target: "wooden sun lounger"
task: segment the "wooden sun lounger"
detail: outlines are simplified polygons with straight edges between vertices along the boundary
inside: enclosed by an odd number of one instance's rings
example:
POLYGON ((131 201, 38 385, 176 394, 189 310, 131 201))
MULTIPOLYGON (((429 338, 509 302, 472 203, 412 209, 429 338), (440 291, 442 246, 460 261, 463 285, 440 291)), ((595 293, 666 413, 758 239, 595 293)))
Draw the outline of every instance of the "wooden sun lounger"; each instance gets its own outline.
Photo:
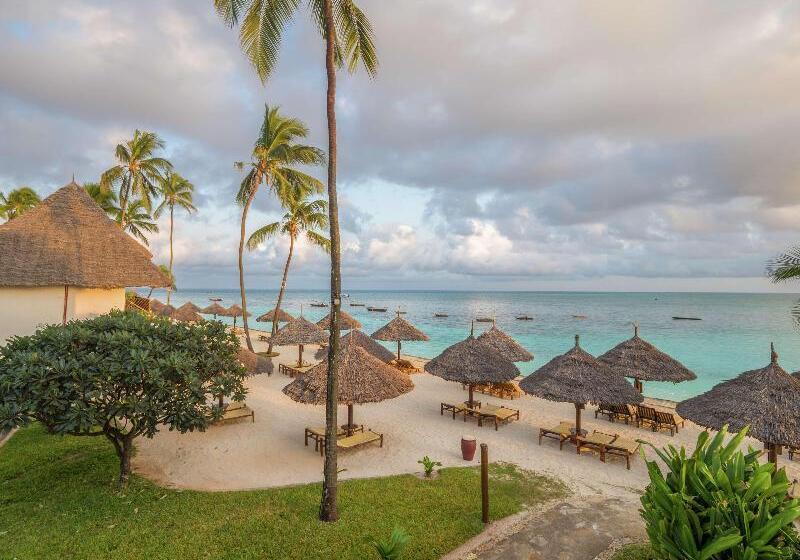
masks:
POLYGON ((601 461, 605 462, 606 447, 617 439, 617 435, 607 434, 602 432, 594 431, 592 433, 585 436, 580 436, 576 437, 577 446, 576 449, 577 454, 580 454, 582 450, 587 448, 591 450, 595 450, 599 452, 601 461))
POLYGON ((598 418, 598 415, 606 415, 610 421, 613 422, 617 420, 624 420, 626 424, 630 423, 637 418, 627 405, 616 405, 605 403, 601 403, 595 411, 595 418, 598 418))
POLYGON ((226 407, 222 417, 218 422, 219 424, 230 422, 244 418, 250 417, 252 422, 254 423, 254 411, 248 407, 244 402, 231 402, 226 407))
POLYGON ((651 427, 653 432, 664 429, 668 429, 673 437, 678 432, 678 428, 684 426, 684 420, 674 414, 657 410, 655 408, 641 405, 637 405, 637 426, 641 427, 647 425, 651 427))
MULTIPOLYGON (((342 449, 350 449, 371 443, 376 441, 380 443, 380 447, 383 447, 384 438, 383 434, 377 433, 370 430, 364 430, 347 437, 341 438, 337 438, 337 448, 342 449)), ((320 441, 320 452, 324 454, 324 448, 326 444, 325 440, 320 441)))
POLYGON ((548 429, 540 428, 539 433, 539 446, 542 442, 542 438, 546 438, 558 440, 560 450, 563 449, 563 443, 571 438, 575 425, 570 423, 562 421, 558 426, 548 429))
MULTIPOLYGON (((309 439, 313 440, 315 444, 315 451, 319 451, 321 448, 321 443, 326 439, 326 431, 324 426, 321 427, 316 426, 312 427, 306 427, 304 435, 304 445, 308 446, 309 439)), ((364 432, 364 425, 358 425, 352 428, 352 432, 364 432)), ((340 427, 337 431, 337 437, 342 436, 346 434, 346 430, 340 427)))
POLYGON ((440 403, 440 414, 443 415, 445 411, 451 412, 454 420, 455 420, 457 414, 465 414, 464 420, 466 421, 466 416, 478 410, 469 408, 466 404, 462 403, 453 404, 445 403, 440 403))
POLYGON ((495 430, 497 431, 500 424, 508 423, 514 420, 519 420, 520 416, 520 411, 517 409, 513 409, 502 406, 498 406, 487 404, 481 408, 471 412, 472 415, 477 415, 479 422, 479 426, 482 426, 484 418, 494 422, 495 430))
POLYGON ((627 470, 630 470, 630 459, 638 453, 640 446, 639 442, 618 436, 613 442, 605 447, 605 453, 608 454, 620 456, 625 458, 627 470))

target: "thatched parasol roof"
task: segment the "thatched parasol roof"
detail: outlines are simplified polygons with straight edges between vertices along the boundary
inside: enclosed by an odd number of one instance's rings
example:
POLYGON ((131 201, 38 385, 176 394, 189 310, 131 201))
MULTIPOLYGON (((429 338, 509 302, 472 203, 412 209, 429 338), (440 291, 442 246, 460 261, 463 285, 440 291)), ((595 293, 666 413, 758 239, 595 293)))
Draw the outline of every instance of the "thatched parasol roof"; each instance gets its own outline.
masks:
POLYGON ((410 322, 399 316, 394 319, 371 335, 374 339, 386 341, 428 341, 429 337, 424 333, 415 327, 410 322))
POLYGON ((520 386, 525 392, 551 401, 581 404, 588 403, 631 404, 642 402, 643 398, 625 378, 615 373, 610 367, 579 347, 579 337, 575 336, 575 347, 564 354, 556 357, 521 381, 520 386))
POLYGON ((657 348, 650 343, 640 338, 638 334, 638 327, 635 327, 633 337, 619 344, 599 357, 598 359, 608 365, 618 374, 626 377, 649 381, 667 381, 675 383, 697 379, 696 375, 682 364, 657 348))
MULTIPOLYGON (((233 304, 228 308, 224 310, 224 313, 219 313, 217 314, 229 317, 241 317, 243 314, 243 309, 237 304, 233 304)), ((247 315, 249 317, 252 315, 248 312, 247 315)))
MULTIPOLYGON (((255 320, 258 322, 272 322, 275 313, 275 309, 273 309, 260 316, 255 320)), ((291 321, 295 319, 292 315, 288 313, 283 309, 281 309, 278 314, 278 322, 287 322, 291 321)))
POLYGON ((477 340, 493 348, 507 359, 513 362, 524 362, 534 360, 533 354, 528 351, 507 334, 493 325, 491 329, 487 330, 478 337, 477 340))
POLYGON ((772 350, 770 363, 761 369, 744 372, 734 379, 722 382, 703 394, 678 403, 677 411, 681 416, 707 428, 719 429, 727 423, 732 431, 738 431, 749 424, 749 435, 765 443, 780 445, 800 446, 800 381, 783 370, 777 361, 777 354, 772 350))
POLYGON ((165 304, 154 298, 150 300, 150 308, 151 312, 156 313, 162 308, 163 308, 165 304))
POLYGON ((147 249, 122 230, 92 199, 83 188, 73 181, 46 198, 38 206, 0 226, 0 286, 73 286, 91 288, 116 288, 137 286, 168 287, 172 284, 151 261, 152 256, 147 249))
MULTIPOLYGON (((360 404, 381 401, 397 397, 412 390, 413 384, 409 376, 388 365, 372 355, 359 345, 351 343, 343 346, 338 369, 338 404, 360 404)), ((307 404, 325 404, 328 364, 325 360, 283 388, 283 392, 296 401, 307 404)))
POLYGON ((507 382, 517 377, 520 373, 515 365, 492 348, 479 341, 470 335, 468 338, 453 345, 444 350, 440 355, 427 362, 424 367, 425 371, 446 380, 470 384, 493 383, 507 382))
POLYGON ((238 354, 238 359, 249 373, 253 375, 265 373, 272 374, 274 367, 272 361, 246 349, 247 348, 240 347, 238 354))
POLYGON ((316 325, 303 317, 299 317, 286 325, 276 332, 272 339, 273 344, 280 346, 290 345, 311 344, 318 344, 324 342, 328 339, 327 333, 316 325))
MULTIPOLYGON (((340 343, 342 347, 347 344, 355 344, 362 347, 368 352, 380 360, 387 363, 394 359, 394 354, 362 331, 358 330, 353 330, 340 338, 340 343)), ((315 354, 315 359, 322 360, 327 357, 328 351, 328 347, 320 347, 315 354)))
POLYGON ((203 320, 201 316, 193 309, 193 305, 191 303, 187 303, 173 311, 170 315, 170 317, 178 321, 193 322, 198 322, 203 320))
POLYGON ((155 314, 166 317, 172 317, 172 314, 177 310, 172 305, 168 305, 164 304, 158 310, 154 311, 155 314))
POLYGON ((189 301, 184 304, 180 307, 187 307, 191 309, 197 313, 201 313, 202 309, 201 308, 190 301, 189 301))
POLYGON ((220 315, 224 316, 227 311, 227 309, 216 302, 215 302, 200 311, 205 314, 220 315))
MULTIPOLYGON (((345 330, 359 329, 362 327, 361 323, 345 311, 339 311, 340 323, 340 329, 345 330)), ((329 329, 330 321, 330 313, 315 324, 323 329, 329 329)))

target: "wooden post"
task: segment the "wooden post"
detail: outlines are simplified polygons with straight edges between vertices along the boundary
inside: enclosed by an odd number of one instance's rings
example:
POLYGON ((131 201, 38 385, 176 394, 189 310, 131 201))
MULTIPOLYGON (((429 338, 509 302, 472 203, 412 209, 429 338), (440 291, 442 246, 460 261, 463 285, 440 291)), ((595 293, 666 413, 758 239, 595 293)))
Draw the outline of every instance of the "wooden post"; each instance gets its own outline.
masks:
POLYGON ((482 522, 486 525, 489 521, 489 500, 488 477, 488 444, 484 443, 480 445, 481 448, 481 481, 482 503, 482 522))
POLYGON ((575 403, 576 415, 576 436, 582 435, 581 424, 581 411, 585 405, 581 403, 575 403))
POLYGON ((473 409, 474 402, 473 404, 474 396, 474 387, 471 383, 468 386, 469 395, 468 400, 468 406, 473 409))
POLYGON ((347 435, 350 436, 352 435, 353 425, 353 404, 349 402, 348 407, 348 416, 347 431, 347 435))
POLYGON ((298 363, 298 367, 302 367, 303 366, 302 357, 304 348, 304 344, 300 344, 299 347, 298 363))
POLYGON ((64 301, 63 308, 62 325, 65 325, 67 321, 68 301, 68 293, 69 295, 68 285, 64 285, 64 301))

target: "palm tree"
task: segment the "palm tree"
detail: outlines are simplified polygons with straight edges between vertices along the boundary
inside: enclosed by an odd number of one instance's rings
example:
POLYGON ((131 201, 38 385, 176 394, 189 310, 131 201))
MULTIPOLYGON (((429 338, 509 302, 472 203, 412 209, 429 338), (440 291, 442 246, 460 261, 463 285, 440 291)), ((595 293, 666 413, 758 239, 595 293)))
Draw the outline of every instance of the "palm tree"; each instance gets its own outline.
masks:
MULTIPOLYGON (((326 439, 323 491, 319 516, 322 521, 334 521, 338 519, 337 494, 337 369, 339 350, 339 316, 341 300, 341 257, 336 180, 337 153, 335 104, 336 96, 336 70, 346 61, 349 71, 354 72, 361 64, 372 77, 377 71, 378 63, 371 23, 353 0, 309 0, 308 5, 312 17, 325 41, 325 59, 327 83, 326 109, 328 128, 328 169, 327 178, 331 251, 331 314, 326 397, 326 439)), ((241 23, 239 35, 241 48, 250 61, 262 82, 266 81, 276 66, 283 31, 301 3, 297 0, 213 0, 217 11, 231 28, 241 23)))
MULTIPOLYGON (((177 173, 170 171, 164 177, 159 180, 159 192, 163 199, 159 206, 155 209, 154 216, 157 220, 165 209, 169 208, 169 247, 170 251, 169 264, 170 278, 173 274, 173 244, 174 222, 174 210, 176 206, 185 210, 189 213, 197 210, 193 203, 193 197, 194 185, 177 173)), ((171 289, 167 289, 167 302, 165 303, 170 304, 171 289)))
POLYGON ((11 191, 6 195, 0 192, 0 217, 11 220, 21 215, 39 204, 41 200, 37 193, 29 187, 21 187, 11 191))
POLYGON ((143 244, 149 246, 149 242, 145 233, 157 233, 159 229, 153 218, 142 200, 135 199, 128 202, 127 211, 123 217, 121 208, 117 208, 115 214, 114 219, 119 223, 123 230, 140 240, 143 244))
POLYGON ((243 257, 246 234, 246 222, 249 210, 261 184, 266 183, 271 191, 282 201, 305 197, 312 192, 320 192, 324 189, 321 181, 293 167, 299 165, 320 165, 325 161, 324 153, 316 147, 297 143, 298 140, 306 138, 309 132, 307 127, 300 120, 283 116, 280 112, 280 108, 265 106, 265 113, 259 136, 254 145, 251 162, 237 162, 236 167, 240 169, 249 169, 240 186, 236 199, 242 207, 238 261, 241 298, 243 311, 243 324, 247 346, 252 351, 252 346, 247 319, 247 307, 244 280, 243 257))
POLYGON ((164 175, 172 169, 171 163, 167 159, 154 155, 157 151, 164 148, 165 144, 156 133, 136 129, 132 139, 116 146, 115 154, 118 164, 104 172, 101 178, 101 186, 103 190, 110 191, 114 185, 118 184, 118 197, 120 208, 117 221, 121 223, 126 222, 126 216, 131 197, 135 196, 139 198, 144 209, 149 213, 152 209, 152 197, 158 193, 157 184, 164 175))
MULTIPOLYGON (((167 266, 163 264, 159 264, 158 267, 161 273, 170 281, 170 285, 167 290, 175 290, 176 286, 175 279, 172 273, 167 266)), ((148 299, 152 298, 153 287, 150 288, 147 298, 148 299)))
POLYGON ((800 246, 796 246, 790 248, 767 263, 767 273, 771 280, 776 283, 792 279, 800 278, 800 246))
MULTIPOLYGON (((304 199, 287 201, 287 211, 281 220, 261 227, 252 234, 247 242, 247 249, 253 250, 263 243, 266 239, 274 237, 280 233, 289 236, 289 248, 275 309, 272 325, 271 334, 275 334, 277 330, 277 318, 280 311, 296 240, 303 232, 309 242, 322 248, 328 253, 330 249, 330 241, 317 230, 324 230, 328 226, 327 203, 323 199, 310 200, 304 199)), ((271 337, 267 352, 271 354, 273 347, 271 337)))
POLYGON ((84 188, 89 195, 108 216, 115 219, 119 212, 119 208, 116 193, 110 190, 106 190, 101 187, 99 183, 90 182, 84 184, 84 188))

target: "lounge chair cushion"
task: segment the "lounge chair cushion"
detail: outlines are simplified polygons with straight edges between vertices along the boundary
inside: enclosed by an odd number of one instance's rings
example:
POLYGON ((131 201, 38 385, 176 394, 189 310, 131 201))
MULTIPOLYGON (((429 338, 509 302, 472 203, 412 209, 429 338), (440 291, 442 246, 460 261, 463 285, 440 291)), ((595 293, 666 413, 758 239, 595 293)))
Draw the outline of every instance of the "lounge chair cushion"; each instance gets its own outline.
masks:
POLYGON ((346 438, 337 439, 337 446, 344 449, 348 449, 376 441, 382 440, 383 436, 370 430, 365 430, 367 431, 356 433, 346 438))

